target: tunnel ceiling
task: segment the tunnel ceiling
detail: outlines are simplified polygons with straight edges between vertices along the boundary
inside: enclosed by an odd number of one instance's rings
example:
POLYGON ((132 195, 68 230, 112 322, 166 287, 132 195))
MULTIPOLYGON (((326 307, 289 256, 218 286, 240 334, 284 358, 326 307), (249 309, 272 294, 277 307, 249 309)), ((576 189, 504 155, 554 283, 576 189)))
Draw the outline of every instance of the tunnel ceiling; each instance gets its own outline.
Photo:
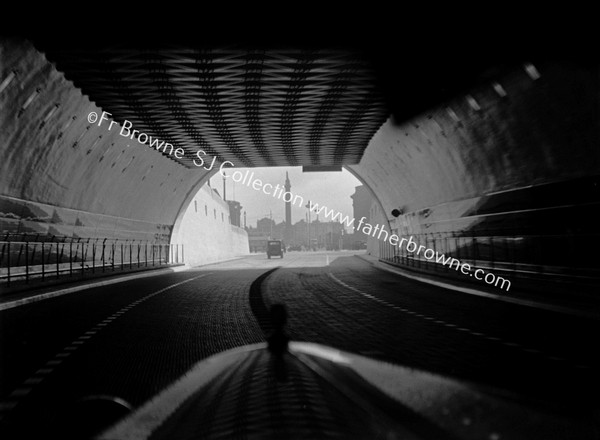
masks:
POLYGON ((231 160, 236 166, 341 165, 358 163, 371 137, 390 114, 375 80, 372 65, 359 53, 346 50, 302 49, 182 48, 139 50, 113 47, 105 50, 56 50, 46 54, 61 72, 104 110, 110 112, 117 122, 130 121, 135 129, 187 150, 183 159, 176 159, 182 165, 193 169, 198 148, 222 160, 231 160))

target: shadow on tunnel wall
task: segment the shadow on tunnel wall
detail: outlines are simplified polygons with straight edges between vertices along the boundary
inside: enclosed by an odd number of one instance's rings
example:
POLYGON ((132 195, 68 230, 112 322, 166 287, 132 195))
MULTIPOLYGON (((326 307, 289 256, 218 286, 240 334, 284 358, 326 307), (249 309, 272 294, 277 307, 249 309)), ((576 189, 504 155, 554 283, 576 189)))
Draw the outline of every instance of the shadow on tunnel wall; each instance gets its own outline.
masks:
MULTIPOLYGON (((600 244, 597 221, 600 210, 600 93, 598 64, 589 60, 583 63, 565 62, 525 63, 513 66, 511 71, 498 70, 492 76, 483 76, 479 84, 440 105, 411 118, 396 112, 373 138, 356 170, 379 195, 384 211, 382 222, 389 222, 391 231, 405 237, 413 236, 418 243, 459 260, 516 276, 528 274, 550 282, 560 277, 569 278, 580 284, 600 280, 598 248, 600 244), (394 209, 401 213, 396 217, 391 214, 394 209)), ((411 254, 378 244, 380 258, 395 264, 437 272, 439 267, 411 254)), ((470 281, 459 274, 458 280, 470 281)))
POLYGON ((413 222, 421 225, 420 235, 431 239, 452 237, 453 239, 464 238, 462 243, 448 246, 444 251, 471 257, 476 260, 495 261, 522 264, 544 265, 594 269, 600 267, 600 258, 597 251, 600 244, 600 235, 596 230, 600 189, 600 176, 591 176, 565 182, 557 182, 507 191, 470 200, 473 204, 461 217, 452 219, 444 218, 433 209, 425 209, 412 214, 413 222))

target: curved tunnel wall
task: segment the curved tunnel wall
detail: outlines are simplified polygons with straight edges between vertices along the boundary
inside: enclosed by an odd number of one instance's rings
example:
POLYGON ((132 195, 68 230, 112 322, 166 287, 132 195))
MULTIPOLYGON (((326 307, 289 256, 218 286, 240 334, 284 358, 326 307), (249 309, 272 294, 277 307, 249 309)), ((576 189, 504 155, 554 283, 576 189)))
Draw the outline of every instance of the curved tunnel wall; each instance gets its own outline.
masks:
POLYGON ((115 125, 109 130, 109 120, 100 125, 89 123, 87 117, 90 111, 102 115, 102 109, 91 102, 29 43, 18 41, 4 41, 0 46, 0 171, 2 177, 0 189, 0 227, 5 233, 47 236, 145 240, 169 244, 177 218, 182 216, 193 195, 208 178, 208 172, 198 169, 188 169, 154 150, 119 134, 120 126, 115 125))
MULTIPOLYGON (((548 264, 597 266, 598 257, 589 255, 600 244, 595 233, 600 196, 600 157, 598 69, 572 65, 541 65, 536 71, 518 70, 485 87, 480 87, 465 95, 400 125, 390 118, 373 137, 359 165, 350 166, 378 195, 391 229, 402 234, 451 234, 467 236, 516 237, 538 258, 545 253, 548 264), (579 262, 567 258, 551 261, 550 255, 566 254, 564 237, 568 237, 569 256, 579 256, 579 262), (390 214, 395 207, 403 214, 396 218, 390 214), (552 236, 560 236, 564 238, 553 242, 552 236)), ((376 246, 369 246, 374 253, 376 246)))
POLYGON ((214 189, 207 185, 203 185, 195 194, 188 209, 182 215, 172 239, 176 243, 184 243, 193 244, 185 247, 185 260, 187 265, 194 266, 222 260, 250 253, 248 236, 245 230, 230 223, 229 212, 229 206, 214 189))
POLYGON ((152 150, 118 134, 120 127, 114 126, 109 132, 107 120, 100 126, 88 122, 87 116, 90 112, 103 113, 100 109, 69 82, 38 52, 27 43, 5 42, 0 48, 2 62, 0 66, 0 103, 4 109, 0 115, 0 152, 1 156, 3 229, 18 232, 49 232, 58 235, 71 235, 133 238, 168 241, 172 226, 190 187, 197 186, 200 175, 198 170, 188 169, 152 150))

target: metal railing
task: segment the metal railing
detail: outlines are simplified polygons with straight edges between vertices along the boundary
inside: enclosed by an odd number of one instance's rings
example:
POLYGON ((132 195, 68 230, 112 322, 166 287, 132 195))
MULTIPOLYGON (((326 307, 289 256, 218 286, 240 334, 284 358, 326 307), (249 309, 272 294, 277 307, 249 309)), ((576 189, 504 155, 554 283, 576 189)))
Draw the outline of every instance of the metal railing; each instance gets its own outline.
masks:
MULTIPOLYGON (((462 263, 468 263, 473 267, 512 273, 557 274, 568 274, 576 276, 598 276, 600 263, 600 234, 578 235, 523 235, 517 236, 467 235, 463 232, 437 233, 413 234, 413 240, 418 248, 422 246, 440 254, 457 259, 462 263)), ((431 259, 425 258, 423 250, 418 254, 407 250, 405 241, 402 247, 395 246, 382 239, 379 243, 380 260, 407 267, 426 271, 447 272, 449 268, 437 262, 435 258, 431 259)), ((402 237, 408 238, 409 234, 402 237)))
POLYGON ((96 239, 44 237, 40 240, 30 241, 29 236, 22 240, 0 240, 0 281, 8 286, 16 280, 22 280, 27 283, 34 279, 43 281, 63 275, 74 276, 84 276, 88 274, 122 271, 180 263, 184 262, 183 244, 166 244, 135 240, 96 239))

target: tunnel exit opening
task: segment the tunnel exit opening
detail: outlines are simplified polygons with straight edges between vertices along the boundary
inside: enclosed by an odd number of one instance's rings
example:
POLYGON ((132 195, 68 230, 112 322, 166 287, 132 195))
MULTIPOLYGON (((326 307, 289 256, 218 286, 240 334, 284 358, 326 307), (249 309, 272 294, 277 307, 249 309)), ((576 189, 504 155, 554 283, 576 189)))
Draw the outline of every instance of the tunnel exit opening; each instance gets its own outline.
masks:
MULTIPOLYGON (((357 238, 352 243, 341 244, 343 234, 345 241, 351 240, 355 226, 351 212, 342 213, 337 210, 335 201, 326 204, 322 202, 338 185, 334 174, 304 174, 294 170, 292 179, 297 183, 300 176, 311 183, 312 189, 319 188, 316 192, 307 192, 297 186, 291 189, 283 178, 285 169, 280 167, 219 170, 215 168, 199 179, 194 188, 188 191, 187 199, 177 216, 170 242, 186 242, 186 230, 190 229, 189 208, 194 200, 200 214, 204 205, 207 211, 222 211, 226 220, 229 216, 229 223, 217 222, 216 227, 228 229, 225 233, 237 236, 239 232, 256 233, 256 228, 253 223, 263 217, 264 223, 284 222, 266 230, 264 239, 274 238, 283 240, 286 246, 293 248, 317 249, 321 247, 330 249, 346 247, 360 249, 361 246, 367 247, 367 236, 357 238), (238 202, 243 192, 254 197, 250 203, 260 205, 263 211, 249 214, 247 208, 236 222, 231 209, 243 209, 238 202), (295 224, 284 225, 288 208, 293 215, 295 224), (238 197, 234 200, 230 200, 237 190, 238 197), (330 231, 320 230, 327 227, 334 228, 330 231), (323 226, 330 223, 338 226, 323 226), (293 233, 289 231, 300 230, 304 231, 293 233), (221 191, 221 179, 224 183, 221 191), (227 193, 230 197, 222 197, 227 193), (221 205, 214 208, 215 203, 221 205), (228 192, 224 186, 229 186, 228 192)), ((344 167, 345 182, 353 181, 353 187, 361 187, 360 198, 369 200, 361 205, 362 213, 369 215, 372 203, 382 212, 381 203, 373 194, 372 190, 361 185, 362 179, 357 177, 351 170, 344 167)), ((195 229, 196 239, 206 242, 207 238, 203 233, 198 233, 204 226, 198 224, 195 229)), ((246 252, 258 251, 259 246, 251 245, 246 252)), ((191 247, 189 243, 186 247, 186 254, 189 259, 191 247)), ((207 254, 216 250, 213 246, 207 246, 207 254)), ((200 215, 201 220, 208 221, 212 219, 200 215)))

